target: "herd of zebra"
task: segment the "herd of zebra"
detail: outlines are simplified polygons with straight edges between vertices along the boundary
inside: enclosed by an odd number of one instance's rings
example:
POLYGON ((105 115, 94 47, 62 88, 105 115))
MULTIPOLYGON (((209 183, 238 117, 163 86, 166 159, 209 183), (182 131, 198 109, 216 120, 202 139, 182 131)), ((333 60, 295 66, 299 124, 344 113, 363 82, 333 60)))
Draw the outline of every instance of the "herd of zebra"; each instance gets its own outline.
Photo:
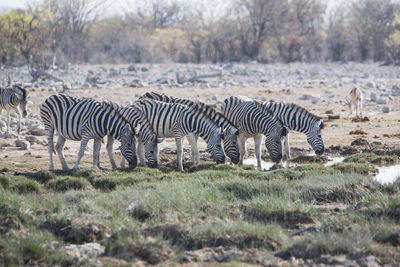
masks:
MULTIPOLYGON (((49 169, 54 170, 53 153, 57 152, 64 170, 69 169, 63 154, 63 147, 67 139, 81 141, 77 160, 73 168, 78 168, 79 164, 89 140, 94 138, 93 157, 93 165, 100 167, 99 157, 102 140, 107 135, 107 151, 113 168, 117 167, 113 157, 113 139, 121 141, 120 151, 123 156, 121 164, 122 168, 126 158, 130 168, 135 168, 138 162, 137 153, 141 165, 152 167, 156 167, 158 163, 158 143, 165 138, 175 138, 177 151, 177 163, 179 170, 183 171, 182 159, 183 155, 182 141, 186 136, 191 147, 191 158, 194 163, 199 163, 200 155, 197 146, 197 140, 199 136, 207 142, 207 151, 217 163, 225 163, 225 154, 233 164, 243 164, 243 160, 246 153, 246 139, 253 137, 255 144, 255 152, 257 160, 257 168, 261 171, 261 150, 262 136, 265 135, 265 145, 273 162, 278 163, 282 160, 282 139, 285 139, 285 156, 290 159, 290 154, 288 134, 290 130, 306 134, 307 140, 317 154, 322 154, 324 150, 324 144, 321 135, 323 120, 297 105, 274 102, 263 102, 239 96, 232 96, 225 99, 220 110, 199 101, 177 98, 154 92, 147 92, 131 105, 123 106, 111 101, 98 101, 88 98, 79 98, 61 94, 48 97, 40 106, 40 114, 47 133, 49 160, 49 169), (53 138, 56 129, 58 133, 58 139, 55 148, 53 138)), ((24 117, 27 113, 27 91, 20 87, 14 87, 0 90, 0 109, 15 110, 20 104, 24 117)))

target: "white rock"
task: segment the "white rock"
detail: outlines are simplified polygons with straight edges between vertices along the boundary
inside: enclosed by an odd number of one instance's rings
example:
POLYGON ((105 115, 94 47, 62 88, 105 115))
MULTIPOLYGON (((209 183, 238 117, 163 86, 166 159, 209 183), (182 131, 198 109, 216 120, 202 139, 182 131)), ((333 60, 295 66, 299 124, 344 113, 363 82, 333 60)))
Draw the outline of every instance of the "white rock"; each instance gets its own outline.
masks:
POLYGON ((388 98, 384 96, 380 96, 380 97, 376 99, 376 103, 379 104, 388 104, 389 100, 388 98))

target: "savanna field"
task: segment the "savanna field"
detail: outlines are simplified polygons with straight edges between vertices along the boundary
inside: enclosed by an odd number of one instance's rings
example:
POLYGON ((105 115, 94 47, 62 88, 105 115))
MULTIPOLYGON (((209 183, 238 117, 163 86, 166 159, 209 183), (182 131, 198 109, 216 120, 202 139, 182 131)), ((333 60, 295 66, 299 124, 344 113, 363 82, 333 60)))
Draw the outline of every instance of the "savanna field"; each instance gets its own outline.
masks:
MULTIPOLYGON (((26 83, 30 93, 29 116, 23 120, 21 134, 16 133, 16 118, 12 118, 10 135, 2 134, 0 143, 0 265, 61 266, 145 266, 149 265, 216 266, 307 266, 312 265, 363 266, 398 265, 400 256, 400 185, 396 168, 400 155, 399 136, 400 100, 395 86, 400 84, 399 67, 383 67, 373 64, 291 64, 287 65, 237 64, 229 66, 165 64, 155 65, 137 64, 134 71, 128 70, 130 66, 78 66, 52 73, 72 84, 68 90, 63 89, 62 84, 46 80, 33 84, 26 83), (133 170, 124 169, 112 170, 103 144, 100 157, 101 169, 92 167, 92 146, 90 142, 78 170, 62 171, 58 156, 54 155, 55 171, 47 171, 49 166, 46 139, 40 127, 39 106, 45 98, 63 90, 74 96, 116 101, 124 105, 131 103, 145 92, 156 91, 182 98, 199 99, 206 103, 219 105, 228 96, 241 95, 260 100, 272 100, 298 104, 324 120, 322 135, 325 145, 325 154, 316 157, 303 134, 290 133, 290 141, 293 159, 259 172, 253 165, 218 164, 211 162, 203 141, 199 143, 201 163, 195 166, 190 160, 188 143, 184 143, 184 172, 179 172, 176 163, 176 146, 172 138, 160 144, 159 166, 155 168, 138 167, 133 170), (353 87, 359 87, 364 94, 363 120, 352 120, 344 99, 353 87), (202 75, 219 73, 223 68, 223 73, 191 84, 177 82, 175 72, 202 75), (389 170, 390 181, 376 179, 385 170, 389 170), (30 143, 25 147, 17 147, 15 140, 25 140, 30 143), (380 103, 377 98, 387 100, 380 103)), ((67 140, 64 151, 70 168, 76 160, 79 142, 67 140)), ((254 142, 249 138, 247 158, 254 158, 254 142)), ((263 142, 263 161, 271 162, 263 142)), ((28 81, 22 70, 13 77, 28 81)), ((117 162, 121 158, 116 141, 114 149, 117 162)), ((5 132, 3 116, 1 133, 5 132)))

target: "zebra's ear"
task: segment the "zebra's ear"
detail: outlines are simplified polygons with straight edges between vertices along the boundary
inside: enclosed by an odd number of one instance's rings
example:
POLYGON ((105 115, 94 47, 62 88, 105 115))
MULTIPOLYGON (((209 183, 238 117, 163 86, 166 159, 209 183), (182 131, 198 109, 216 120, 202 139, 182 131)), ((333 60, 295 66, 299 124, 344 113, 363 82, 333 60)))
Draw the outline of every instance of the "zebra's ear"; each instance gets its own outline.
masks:
POLYGON ((323 129, 324 128, 324 124, 322 120, 321 119, 319 126, 320 129, 323 129))

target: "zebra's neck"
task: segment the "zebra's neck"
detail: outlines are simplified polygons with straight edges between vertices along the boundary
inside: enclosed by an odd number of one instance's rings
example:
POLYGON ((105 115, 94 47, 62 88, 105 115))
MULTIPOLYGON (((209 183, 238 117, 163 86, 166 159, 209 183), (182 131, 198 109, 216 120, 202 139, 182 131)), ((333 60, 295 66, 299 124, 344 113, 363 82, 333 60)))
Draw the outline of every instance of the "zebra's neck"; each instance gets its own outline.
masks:
POLYGON ((219 129, 218 128, 205 114, 204 114, 199 111, 194 111, 189 114, 187 122, 188 132, 192 132, 204 139, 207 143, 211 137, 211 133, 219 129))

